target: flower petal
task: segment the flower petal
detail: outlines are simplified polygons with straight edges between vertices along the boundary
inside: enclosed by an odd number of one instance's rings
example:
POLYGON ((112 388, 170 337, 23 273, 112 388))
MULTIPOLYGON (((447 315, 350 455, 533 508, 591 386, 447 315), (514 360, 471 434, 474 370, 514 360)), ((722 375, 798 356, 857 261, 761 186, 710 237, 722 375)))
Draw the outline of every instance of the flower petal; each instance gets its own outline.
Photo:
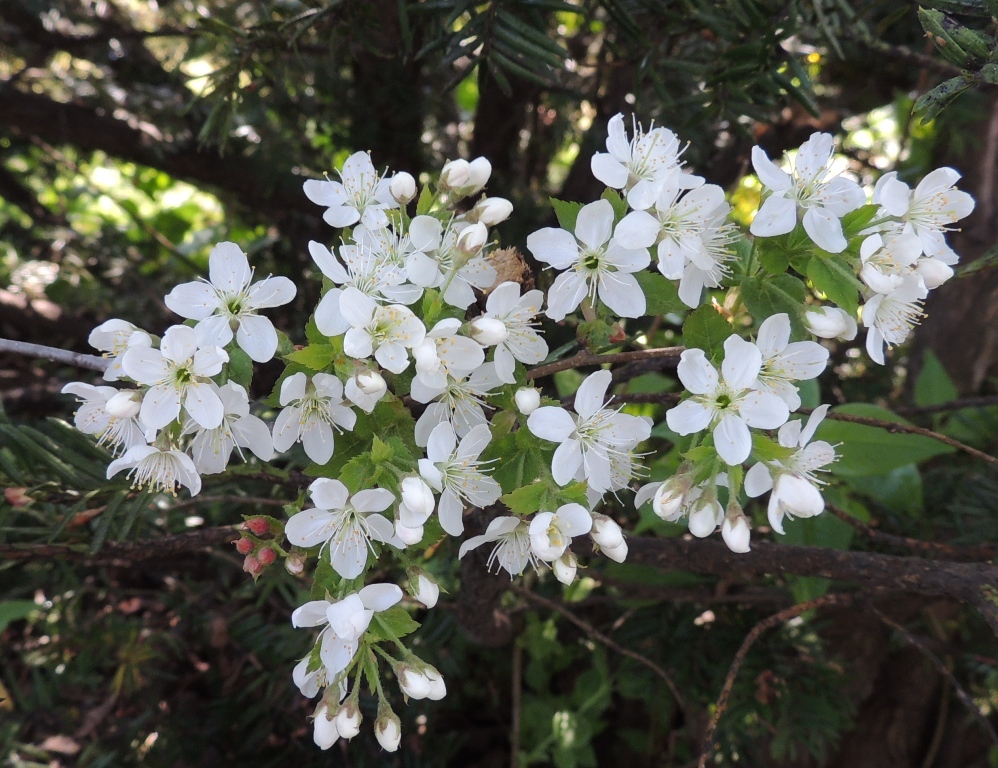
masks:
POLYGON ((729 413, 722 417, 720 421, 713 431, 715 448, 721 459, 731 466, 741 465, 751 453, 752 444, 750 432, 745 420, 733 414, 729 413))

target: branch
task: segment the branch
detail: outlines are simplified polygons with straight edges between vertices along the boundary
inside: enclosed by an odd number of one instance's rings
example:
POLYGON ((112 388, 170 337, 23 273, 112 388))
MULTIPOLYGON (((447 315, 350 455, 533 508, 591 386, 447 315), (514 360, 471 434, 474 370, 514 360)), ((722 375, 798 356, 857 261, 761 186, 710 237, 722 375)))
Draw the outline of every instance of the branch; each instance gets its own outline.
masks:
POLYGON ((982 396, 957 399, 944 403, 921 406, 901 406, 891 410, 900 415, 916 415, 929 414, 969 408, 976 408, 992 406, 998 406, 998 396, 982 396))
POLYGON ((666 671, 646 657, 620 645, 565 607, 556 602, 543 597, 532 591, 516 585, 512 585, 511 590, 563 616, 596 640, 617 653, 637 661, 650 669, 664 681, 671 692, 680 708, 685 711, 686 704, 676 685, 666 671))
POLYGON ((583 351, 569 358, 537 367, 526 373, 527 380, 532 380, 544 377, 563 370, 612 363, 629 362, 661 358, 678 359, 685 347, 668 347, 666 348, 647 349, 628 352, 594 355, 583 351))
POLYGON ((817 598, 791 607, 770 616, 756 624, 743 641, 734 658, 727 674, 720 694, 705 733, 702 750, 698 764, 699 768, 705 768, 707 761, 714 750, 713 734, 723 713, 726 709, 732 688, 738 673, 751 647, 764 631, 810 610, 832 605, 845 605, 852 601, 851 596, 833 594, 817 598))
POLYGON ((41 345, 0 338, 0 353, 12 353, 66 364, 81 368, 98 371, 107 370, 108 362, 105 358, 41 345))
POLYGON ((941 660, 922 642, 905 628, 888 617, 875 607, 870 605, 870 609, 883 623, 896 631, 904 637, 906 641, 922 653, 936 668, 951 685, 958 698, 983 726, 994 744, 998 747, 998 735, 990 721, 981 711, 972 698, 957 680, 953 674, 941 660))
POLYGON ((130 566, 136 562, 148 560, 168 559, 187 553, 203 551, 215 546, 232 542, 238 537, 239 524, 208 528, 163 537, 132 542, 106 542, 98 553, 90 553, 88 543, 74 544, 10 544, 0 545, 0 560, 28 560, 51 559, 83 562, 88 565, 130 566))
POLYGON ((897 592, 946 596, 974 606, 980 611, 998 635, 998 566, 980 563, 958 563, 948 561, 762 542, 753 542, 751 551, 744 554, 733 553, 720 541, 684 536, 670 539, 639 537, 629 539, 629 562, 645 563, 666 571, 685 571, 706 575, 729 576, 735 574, 750 576, 785 574, 821 577, 859 585, 866 592, 897 592))
POLYGON ((833 515, 854 528, 870 540, 892 546, 928 553, 937 553, 953 560, 992 561, 998 552, 994 546, 983 544, 975 546, 962 546, 936 542, 924 541, 910 537, 885 533, 865 524, 846 512, 826 502, 825 508, 833 515))

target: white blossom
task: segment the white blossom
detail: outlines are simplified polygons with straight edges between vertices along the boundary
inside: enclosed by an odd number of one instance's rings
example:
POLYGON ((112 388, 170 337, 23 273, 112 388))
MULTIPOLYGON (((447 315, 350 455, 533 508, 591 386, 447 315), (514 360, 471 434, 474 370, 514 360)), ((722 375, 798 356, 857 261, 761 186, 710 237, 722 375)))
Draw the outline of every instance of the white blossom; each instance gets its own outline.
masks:
POLYGON ((534 387, 522 387, 517 389, 514 395, 514 400, 520 413, 528 416, 532 413, 540 406, 541 400, 541 392, 534 387))
POLYGON ((492 227, 508 219, 513 210, 513 205, 509 200, 499 197, 490 197, 481 199, 466 215, 466 219, 471 222, 480 222, 486 226, 492 227))
POLYGON ((552 461, 552 476, 559 485, 565 485, 574 480, 584 480, 593 491, 601 493, 615 488, 610 458, 628 453, 650 436, 651 428, 645 420, 605 407, 606 392, 612 378, 610 371, 602 370, 590 375, 581 385, 575 396, 576 415, 558 406, 542 406, 529 415, 527 425, 532 433, 543 439, 559 443, 552 461))
POLYGON ((440 493, 438 516, 442 527, 449 535, 458 536, 464 531, 463 516, 465 502, 475 507, 484 508, 496 502, 503 491, 495 480, 482 472, 483 463, 478 459, 493 437, 487 424, 480 424, 469 430, 459 443, 451 423, 445 421, 437 425, 429 435, 426 448, 427 458, 419 460, 419 471, 424 480, 440 493))
POLYGON ((179 417, 182 403, 188 415, 203 428, 211 429, 220 425, 223 414, 223 406, 208 377, 219 374, 229 356, 220 347, 213 345, 199 348, 195 330, 185 326, 172 326, 164 333, 159 350, 143 346, 130 346, 121 359, 124 372, 135 381, 150 387, 143 398, 139 417, 145 426, 152 429, 162 428, 179 417))
POLYGON ((393 373, 401 373, 409 366, 409 358, 406 350, 421 343, 425 335, 425 329, 422 323, 411 310, 402 305, 379 306, 373 299, 352 287, 347 287, 340 296, 340 309, 343 316, 350 324, 343 341, 344 353, 356 359, 366 359, 373 355, 380 365, 393 373))
POLYGON ((798 390, 793 382, 814 379, 824 371, 829 357, 828 350, 813 341, 789 342, 791 328, 789 317, 785 312, 768 317, 760 326, 756 344, 760 351, 762 359, 760 370, 752 388, 776 394, 783 400, 792 412, 802 405, 798 390))
POLYGON ((890 347, 902 343, 923 315, 922 302, 928 292, 917 275, 912 274, 907 276, 899 287, 889 294, 875 294, 862 308, 863 325, 868 329, 866 348, 870 358, 881 365, 885 363, 883 343, 890 347))
POLYGON ((73 394, 79 398, 81 404, 74 417, 74 423, 81 432, 97 437, 98 445, 107 446, 114 456, 134 446, 146 444, 145 429, 138 418, 139 404, 135 397, 141 398, 141 393, 133 390, 120 390, 107 386, 94 386, 80 382, 73 382, 65 385, 61 391, 65 394, 73 394), (132 405, 129 409, 116 412, 109 411, 108 403, 114 399, 120 399, 124 394, 132 405))
MULTIPOLYGON (((662 178, 672 174, 681 175, 679 157, 681 153, 679 140, 672 131, 664 128, 653 128, 646 133, 634 118, 632 139, 628 140, 622 114, 616 114, 608 123, 607 153, 596 153, 591 160, 591 171, 597 179, 612 188, 626 190, 626 198, 631 207, 637 210, 643 210, 654 204, 662 178)), ((685 184, 689 188, 703 182, 699 177, 685 176, 685 184)))
POLYGON ((399 718, 390 712, 379 715, 374 727, 376 739, 381 747, 388 752, 395 752, 399 748, 401 737, 401 730, 399 718))
POLYGON ((431 389, 438 389, 446 387, 449 375, 456 380, 469 375, 485 362, 485 354, 481 345, 473 339, 459 334, 462 322, 455 318, 445 318, 436 323, 433 328, 426 333, 422 341, 413 347, 413 356, 416 362, 416 375, 422 384, 431 389))
POLYGON ((824 483, 814 474, 837 459, 834 447, 824 441, 810 442, 817 428, 827 413, 829 406, 823 405, 814 410, 803 429, 801 420, 788 421, 778 432, 779 445, 797 450, 788 459, 760 462, 752 466, 746 474, 744 488, 748 496, 756 497, 771 490, 768 509, 769 522, 774 531, 783 535, 783 519, 786 514, 792 517, 811 517, 821 513, 824 508, 824 500, 818 487, 824 483))
POLYGON ((393 540, 393 523, 380 514, 395 502, 395 495, 384 489, 370 489, 359 491, 351 497, 345 485, 336 479, 319 478, 309 486, 309 492, 316 507, 295 514, 288 521, 285 531, 289 542, 296 546, 307 547, 321 546, 326 549, 334 570, 346 579, 356 578, 364 570, 369 550, 373 552, 371 540, 387 543, 393 540))
POLYGON ((724 343, 725 353, 720 376, 700 349, 687 349, 682 353, 677 372, 684 386, 693 396, 666 412, 668 427, 682 436, 712 428, 715 448, 722 459, 729 465, 741 464, 749 457, 752 445, 749 428, 776 429, 788 419, 788 405, 777 395, 752 388, 762 368, 762 354, 756 345, 732 335, 724 343))
POLYGON ((649 248, 657 244, 658 269, 667 278, 680 280, 679 295, 686 305, 694 308, 699 305, 704 287, 718 287, 731 270, 727 265, 734 257, 729 247, 734 238, 734 226, 725 222, 731 207, 725 202, 724 190, 715 185, 705 185, 688 191, 680 197, 683 190, 680 183, 685 177, 677 171, 662 180, 653 213, 644 210, 632 211, 618 224, 614 234, 616 240, 625 248, 649 248))
POLYGON ((750 551, 750 525, 744 514, 727 515, 722 524, 721 531, 724 542, 733 553, 745 553, 750 551))
POLYGON ((135 326, 131 323, 120 319, 111 319, 94 328, 89 335, 88 341, 91 346, 98 350, 103 352, 108 365, 103 374, 103 378, 107 381, 118 381, 124 374, 122 367, 122 357, 129 347, 135 346, 142 347, 152 347, 152 339, 149 334, 135 326))
POLYGON ((377 371, 366 368, 362 368, 349 378, 344 386, 344 394, 346 399, 358 406, 367 413, 371 413, 387 392, 387 384, 385 380, 377 371))
POLYGON ((895 290, 903 283, 906 276, 912 273, 913 267, 921 254, 920 243, 914 233, 903 234, 888 236, 886 240, 879 234, 873 234, 864 239, 860 251, 862 267, 858 276, 873 292, 887 294, 895 290))
POLYGON ((261 419, 249 413, 249 401, 247 391, 239 384, 230 381, 216 390, 223 405, 223 417, 220 425, 213 429, 204 429, 191 420, 185 427, 184 434, 195 434, 189 448, 196 468, 202 474, 216 474, 224 471, 233 449, 250 449, 261 461, 270 461, 274 454, 272 437, 269 428, 261 419))
POLYGON ((519 518, 506 516, 493 519, 484 534, 467 539, 461 546, 458 559, 463 559, 467 552, 486 543, 496 542, 487 561, 487 566, 490 572, 493 564, 507 571, 511 577, 521 574, 528 564, 537 569, 537 559, 532 549, 528 525, 519 518))
POLYGON ((258 314, 258 310, 282 306, 292 301, 296 294, 295 284, 287 277, 269 277, 252 284, 253 274, 246 255, 236 243, 222 241, 213 248, 209 257, 209 281, 195 281, 177 285, 164 299, 170 309, 182 317, 199 321, 195 327, 199 347, 217 346, 225 348, 232 340, 234 331, 237 345, 255 362, 266 362, 273 358, 278 346, 278 336, 273 324, 269 319, 258 314))
POLYGON ((577 573, 578 561, 575 555, 569 550, 552 563, 552 569, 555 576, 558 581, 566 586, 571 585, 574 581, 577 573))
POLYGON ((454 192, 459 198, 474 194, 481 190, 487 183, 491 175, 491 164, 486 157, 478 157, 471 161, 460 159, 449 161, 443 166, 440 177, 440 185, 444 190, 454 192))
POLYGON ((319 705, 316 711, 313 723, 313 741, 321 750, 326 750, 332 747, 338 740, 340 736, 334 720, 325 703, 319 705))
POLYGON ((152 491, 176 494, 177 485, 188 488, 192 496, 196 496, 201 490, 201 479, 190 457, 178 450, 163 450, 151 445, 135 445, 127 450, 122 457, 111 462, 107 469, 107 479, 128 468, 133 488, 148 488, 152 491))
POLYGON ((402 205, 407 204, 416 197, 417 187, 416 182, 413 176, 406 172, 398 172, 392 176, 389 186, 390 193, 394 199, 402 205))
POLYGON ((973 211, 975 204, 972 196, 954 187, 961 175, 952 168, 944 167, 935 170, 926 175, 913 192, 908 185, 898 179, 896 171, 886 174, 878 181, 874 191, 873 201, 882 206, 889 215, 900 218, 904 223, 904 230, 915 234, 919 239, 922 251, 926 257, 940 261, 944 265, 955 265, 960 260, 946 242, 944 233, 950 229, 952 224, 966 217, 973 211))
POLYGON ((287 451, 300 440, 308 457, 317 464, 324 464, 330 460, 334 452, 334 429, 351 431, 356 423, 356 415, 350 408, 343 405, 343 386, 339 379, 330 374, 318 373, 313 376, 310 383, 306 374, 300 372, 287 377, 281 384, 280 399, 283 410, 278 414, 273 431, 273 448, 279 452, 287 451))
MULTIPOLYGON (((445 230, 438 219, 424 215, 414 217, 410 223, 409 234, 412 250, 406 261, 405 268, 411 282, 426 288, 442 288, 444 301, 454 307, 465 309, 475 301, 474 287, 482 290, 491 286, 497 278, 497 272, 484 258, 478 250, 468 253, 459 249, 459 239, 469 224, 453 219, 445 230)), ((481 230, 476 230, 475 243, 481 239, 481 230)), ((469 234, 463 244, 467 246, 475 244, 468 241, 469 234)))
POLYGON ((400 489, 401 499, 398 510, 399 514, 398 521, 406 528, 421 528, 434 511, 436 503, 432 490, 423 478, 415 476, 409 476, 402 480, 400 489))
POLYGON ((529 528, 532 550, 539 560, 550 562, 556 561, 565 554, 573 538, 590 532, 593 525, 593 517, 586 508, 576 503, 561 505, 555 512, 545 511, 539 512, 530 522, 529 528))
POLYGON ((837 176, 828 179, 833 150, 833 138, 829 133, 815 133, 798 149, 790 174, 776 166, 760 147, 752 147, 752 164, 762 184, 769 192, 753 221, 749 231, 754 235, 766 238, 789 233, 796 227, 800 213, 805 232, 821 248, 832 253, 841 253, 847 246, 840 219, 846 214, 862 206, 866 201, 865 194, 856 182, 837 176))
POLYGON ((458 437, 465 437, 475 426, 488 423, 483 409, 487 406, 484 399, 502 384, 496 374, 494 364, 488 363, 480 366, 468 377, 459 379, 449 378, 444 387, 436 388, 426 387, 418 377, 412 381, 411 394, 414 401, 429 404, 416 423, 415 438, 417 446, 425 447, 434 428, 442 422, 450 422, 458 437))
POLYGON ((574 233, 555 228, 544 228, 527 236, 527 247, 536 259, 561 272, 549 290, 547 316, 556 321, 562 320, 586 298, 592 303, 597 297, 618 316, 636 318, 646 314, 646 298, 633 273, 648 267, 650 257, 647 249, 627 249, 613 238, 614 209, 607 200, 602 199, 584 206, 579 212, 574 233))
POLYGON ((410 583, 413 593, 414 598, 421 603, 428 609, 432 609, 436 604, 439 597, 440 589, 436 582, 420 571, 416 576, 414 580, 410 578, 410 583))
POLYGON ((515 360, 530 365, 538 364, 548 356, 548 345, 535 329, 537 324, 535 319, 540 310, 544 294, 538 290, 527 291, 521 298, 519 283, 507 281, 496 287, 489 295, 486 302, 486 313, 481 317, 494 319, 502 323, 506 332, 506 337, 497 343, 494 358, 497 374, 501 381, 508 384, 515 383, 515 360))
POLYGON ((332 227, 345 228, 360 222, 371 228, 384 227, 388 222, 385 209, 398 208, 398 201, 391 195, 390 180, 381 178, 375 169, 368 153, 361 151, 350 156, 344 163, 343 169, 339 171, 340 181, 320 180, 308 180, 303 183, 304 191, 309 200, 327 208, 322 218, 332 227))

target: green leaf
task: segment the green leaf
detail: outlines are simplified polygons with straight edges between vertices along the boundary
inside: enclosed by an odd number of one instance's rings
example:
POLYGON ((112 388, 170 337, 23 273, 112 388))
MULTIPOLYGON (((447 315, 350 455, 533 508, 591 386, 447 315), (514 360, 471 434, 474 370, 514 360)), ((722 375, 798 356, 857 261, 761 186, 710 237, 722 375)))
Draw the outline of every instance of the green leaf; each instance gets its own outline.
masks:
POLYGON ((678 291, 674 282, 667 279, 658 273, 645 270, 633 274, 643 291, 647 304, 646 314, 652 316, 685 311, 687 307, 678 296, 678 291))
POLYGON ((709 358, 719 356, 723 350, 723 343, 732 333, 732 329, 728 322, 709 304, 705 304, 687 316, 683 326, 683 342, 687 348, 697 348, 703 350, 709 358))
POLYGON ((394 452, 390 445, 384 442, 376 435, 374 435, 371 451, 371 460, 376 464, 385 462, 390 460, 394 457, 394 452))
POLYGON ((886 508, 898 514, 917 516, 924 510, 923 482, 920 473, 915 464, 908 464, 884 474, 859 476, 848 476, 843 479, 849 487, 861 494, 874 500, 886 508))
POLYGON ((549 494, 548 484, 538 481, 516 489, 500 497, 500 501, 508 507, 515 515, 527 515, 541 510, 549 494))
POLYGON ((774 247, 760 248, 758 254, 759 263, 767 271, 773 274, 782 274, 786 272, 789 266, 789 257, 785 251, 774 247))
POLYGON ((253 361, 242 349, 235 347, 228 351, 229 357, 229 361, 226 366, 228 378, 238 384, 247 389, 249 388, 252 380, 253 372, 253 361))
POLYGON ((387 610, 376 613, 368 631, 375 636, 383 640, 390 640, 404 637, 416 631, 420 626, 401 605, 396 605, 387 610))
MULTIPOLYGON (((907 464, 916 464, 936 456, 954 452, 954 448, 926 436, 904 433, 893 433, 883 428, 827 419, 819 427, 816 437, 835 445, 839 460, 830 466, 832 473, 844 476, 876 475, 885 473, 907 464)), ((833 412, 849 414, 904 424, 910 423, 887 410, 873 405, 856 403, 835 408, 833 412)))
POLYGON ((806 303, 807 290, 802 281, 788 274, 765 276, 745 279, 741 285, 741 296, 751 315, 760 323, 768 317, 785 312, 789 317, 795 338, 802 336, 805 331, 802 318, 806 303))
POLYGON ((0 602, 0 632, 3 632, 11 623, 25 618, 33 612, 39 610, 39 606, 32 601, 26 600, 17 600, 0 602))
POLYGON ((376 468, 368 452, 355 456, 344 465, 339 474, 339 480, 345 484, 351 493, 355 493, 365 487, 375 473, 376 468))
POLYGON ((628 212, 629 206, 626 200, 614 189, 607 188, 601 196, 601 198, 610 202, 614 212, 614 219, 615 223, 619 223, 628 212))
POLYGON ((290 361, 297 363, 306 367, 314 371, 321 371, 330 365, 336 356, 334 347, 328 344, 311 344, 301 349, 295 351, 286 358, 290 361))
POLYGON ((927 350, 923 357, 922 368, 916 381, 914 391, 915 403, 920 406, 925 406, 946 403, 957 398, 958 392, 938 357, 931 350, 927 350))
POLYGON ((417 204, 417 215, 424 215, 428 214, 433 203, 434 196, 428 185, 424 186, 420 193, 417 204))
POLYGON ((580 203, 562 201, 552 197, 550 201, 558 220, 560 227, 574 234, 578 215, 584 204, 580 203))
POLYGON ((842 217, 842 227, 846 240, 850 240, 861 232, 873 219, 877 214, 880 209, 878 205, 870 205, 862 206, 842 217))
POLYGON ((815 255, 808 264, 807 275, 816 288, 838 306, 852 316, 856 314, 859 303, 859 292, 861 285, 851 267, 840 255, 815 255))
POLYGON ((796 448, 789 448, 782 446, 777 442, 759 432, 752 432, 752 456, 758 460, 763 461, 785 460, 792 456, 796 448))

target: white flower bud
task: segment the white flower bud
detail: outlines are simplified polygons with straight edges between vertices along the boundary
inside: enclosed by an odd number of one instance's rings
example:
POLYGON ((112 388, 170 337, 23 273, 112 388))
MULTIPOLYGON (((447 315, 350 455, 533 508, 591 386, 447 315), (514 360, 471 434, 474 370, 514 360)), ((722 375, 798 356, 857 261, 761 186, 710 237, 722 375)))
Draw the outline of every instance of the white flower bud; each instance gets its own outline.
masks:
POLYGON ((367 369, 360 372, 354 377, 359 390, 365 394, 370 395, 382 395, 387 389, 387 384, 384 378, 375 370, 367 369))
POLYGON ((457 248, 466 255, 473 255, 478 253, 484 246, 488 240, 488 232, 486 226, 480 222, 464 228, 457 239, 457 248))
POLYGON ((435 507, 435 501, 432 489, 419 477, 411 476, 403 479, 401 485, 401 496, 403 502, 413 516, 425 521, 432 514, 435 507))
POLYGON ((289 574, 297 576, 303 573, 305 564, 305 557, 303 553, 293 551, 285 558, 285 567, 289 574))
POLYGON ((734 515, 729 515, 723 521, 721 530, 723 540, 731 551, 737 553, 745 553, 750 551, 750 528, 746 517, 741 513, 734 515))
POLYGON ((843 340, 851 340, 856 337, 858 328, 855 319, 843 310, 836 307, 823 306, 817 310, 805 312, 805 323, 809 331, 820 338, 837 338, 843 340))
POLYGON ((323 750, 329 749, 340 737, 335 721, 329 717, 329 712, 325 702, 318 707, 315 713, 315 718, 313 724, 313 739, 316 746, 323 750))
POLYGON ((390 182, 389 190, 393 198, 403 205, 404 205, 416 197, 416 183, 414 177, 410 174, 406 172, 400 172, 393 175, 390 182))
POLYGON ((719 503, 714 499, 700 499, 690 513, 688 523, 690 533, 699 538, 703 538, 713 533, 716 529, 720 517, 723 513, 719 503))
POLYGON ((591 532, 591 536, 594 542, 603 550, 614 549, 620 546, 624 541, 622 532, 620 526, 614 521, 608 517, 596 513, 593 517, 593 522, 591 532))
POLYGON ((106 412, 112 417, 125 419, 134 417, 138 415, 141 405, 141 393, 136 390, 124 390, 114 395, 106 401, 104 408, 106 412))
POLYGON ((334 722, 339 735, 345 739, 351 739, 359 734, 362 717, 360 712, 356 705, 349 702, 342 705, 334 718, 334 722))
POLYGON ((430 681, 430 691, 427 697, 431 700, 439 700, 445 697, 446 693, 446 685, 440 673, 434 668, 428 667, 424 673, 425 677, 430 681))
POLYGON ((469 163, 469 179, 468 183, 471 188, 465 194, 474 194, 482 189, 489 181, 491 174, 492 166, 488 159, 484 157, 479 157, 469 163))
POLYGON ((497 197, 490 197, 477 202, 468 215, 468 220, 480 222, 490 227, 505 221, 511 214, 513 210, 513 205, 508 199, 497 197))
POLYGON ((474 319, 469 325, 469 336, 484 347, 497 346, 508 339, 509 333, 504 323, 498 319, 481 316, 474 319))
POLYGON ((410 698, 415 699, 425 699, 430 695, 432 688, 432 681, 425 675, 408 666, 401 666, 398 671, 398 681, 402 692, 410 698))
POLYGON ((422 525, 418 526, 410 527, 402 525, 400 521, 396 521, 395 528, 395 534, 405 545, 410 546, 417 544, 422 540, 424 533, 424 529, 422 525))
POLYGON ((471 168, 469 162, 463 159, 459 159, 450 161, 443 166, 440 177, 440 183, 442 187, 457 190, 465 188, 469 185, 471 178, 471 168))
POLYGON ((401 732, 399 719, 394 713, 388 712, 389 713, 379 715, 374 727, 376 737, 378 742, 383 749, 389 752, 393 752, 397 750, 400 744, 401 732))
POLYGON ((683 502, 686 490, 686 484, 679 481, 674 477, 667 481, 662 483, 657 490, 653 499, 653 509, 656 515, 667 522, 675 522, 681 517, 683 502))
POLYGON ((607 557, 615 562, 622 563, 626 558, 628 551, 626 541, 621 540, 620 544, 614 547, 602 547, 602 553, 607 557))
POLYGON ((435 606, 438 600, 440 590, 438 585, 421 571, 413 582, 411 579, 411 585, 413 589, 415 599, 422 603, 426 608, 431 609, 435 606))
POLYGON ((577 571, 577 559, 571 551, 566 551, 561 557, 553 562, 552 566, 555 577, 560 582, 566 585, 570 585, 574 582, 577 571))
POLYGON ((533 387, 524 387, 518 389, 514 396, 515 403, 520 412, 524 415, 529 415, 540 406, 541 398, 540 391, 533 387))
POLYGON ((915 265, 915 270, 922 278, 924 284, 927 289, 931 290, 940 286, 948 280, 954 275, 954 271, 950 266, 935 258, 920 258, 915 265))

